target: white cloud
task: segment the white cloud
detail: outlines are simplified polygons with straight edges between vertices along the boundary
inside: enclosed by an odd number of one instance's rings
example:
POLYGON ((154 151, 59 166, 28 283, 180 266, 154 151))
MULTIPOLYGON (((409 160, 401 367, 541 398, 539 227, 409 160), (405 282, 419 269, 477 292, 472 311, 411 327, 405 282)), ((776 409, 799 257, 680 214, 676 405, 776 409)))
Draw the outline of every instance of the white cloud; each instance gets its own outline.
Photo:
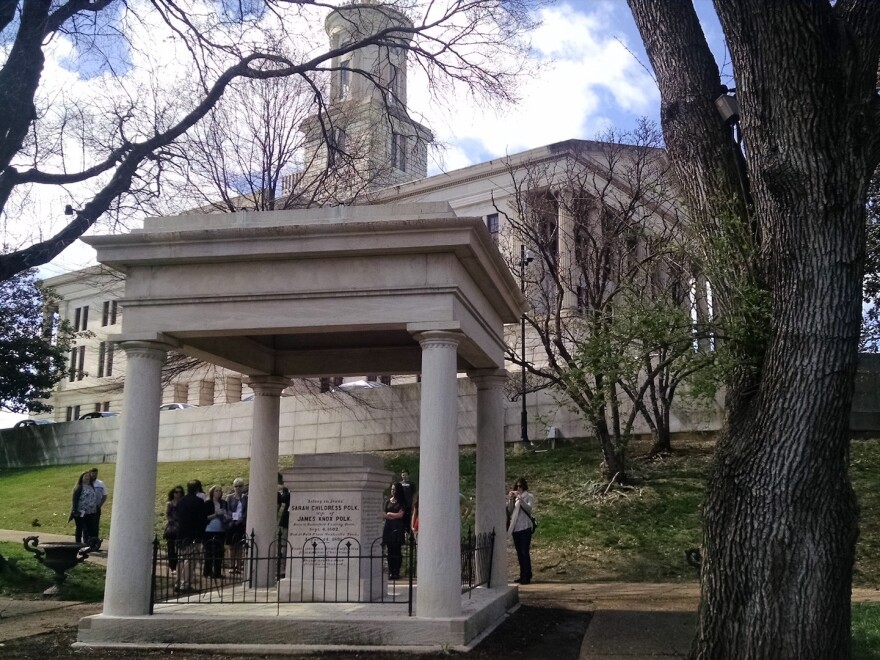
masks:
MULTIPOLYGON (((466 165, 484 160, 486 153, 478 153, 472 146, 479 143, 491 158, 572 138, 593 138, 622 115, 634 117, 651 113, 658 106, 659 96, 654 81, 628 50, 625 33, 619 29, 622 21, 631 20, 620 3, 589 3, 580 11, 565 3, 541 11, 542 25, 533 36, 533 46, 539 62, 544 65, 541 75, 524 83, 518 92, 522 99, 511 108, 482 108, 464 104, 457 106, 453 117, 433 110, 421 80, 410 85, 410 107, 415 112, 428 107, 425 120, 440 140, 464 150, 466 165)), ((446 167, 461 166, 462 157, 447 158, 446 167)))

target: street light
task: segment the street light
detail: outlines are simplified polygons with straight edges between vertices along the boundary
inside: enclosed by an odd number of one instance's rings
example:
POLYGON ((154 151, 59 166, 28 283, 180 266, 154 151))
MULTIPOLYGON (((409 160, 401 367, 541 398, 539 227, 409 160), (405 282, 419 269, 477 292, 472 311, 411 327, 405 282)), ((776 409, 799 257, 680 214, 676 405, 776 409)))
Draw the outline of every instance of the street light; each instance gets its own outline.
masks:
MULTIPOLYGON (((526 390, 526 340, 525 336, 526 320, 525 312, 521 316, 521 345, 522 349, 521 394, 521 442, 530 444, 527 427, 526 390)), ((527 253, 525 246, 521 244, 520 268, 521 293, 525 295, 525 267, 533 261, 533 257, 527 253)))
POLYGON ((739 121, 739 103, 735 89, 729 89, 725 86, 722 86, 722 93, 714 101, 716 107, 724 122, 732 124, 739 121))

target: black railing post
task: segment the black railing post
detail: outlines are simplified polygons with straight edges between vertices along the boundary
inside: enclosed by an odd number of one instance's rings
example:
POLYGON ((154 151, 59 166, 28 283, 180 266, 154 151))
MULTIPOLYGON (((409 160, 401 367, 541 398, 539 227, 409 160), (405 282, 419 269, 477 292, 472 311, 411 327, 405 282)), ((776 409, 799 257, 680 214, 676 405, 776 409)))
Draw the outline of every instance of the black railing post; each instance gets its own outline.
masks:
POLYGON ((253 589, 254 587, 255 578, 254 574, 256 570, 257 565, 255 561, 255 557, 257 553, 257 549, 255 543, 255 533, 252 528, 246 547, 242 550, 247 550, 248 584, 249 588, 253 589))
POLYGON ((157 578, 158 557, 159 547, 159 540, 156 534, 153 541, 152 558, 151 585, 149 607, 149 614, 152 615, 153 611, 156 594, 155 594, 157 578))
POLYGON ((276 536, 276 563, 275 580, 276 586, 281 579, 282 567, 282 552, 281 547, 282 533, 280 528, 278 528, 276 536))
POLYGON ((415 564, 415 555, 417 546, 414 534, 409 534, 409 551, 407 572, 408 576, 408 616, 413 616, 413 588, 415 564))
POLYGON ((496 535, 494 526, 489 536, 489 558, 488 563, 487 584, 487 588, 491 588, 491 580, 493 563, 494 555, 494 547, 496 535))

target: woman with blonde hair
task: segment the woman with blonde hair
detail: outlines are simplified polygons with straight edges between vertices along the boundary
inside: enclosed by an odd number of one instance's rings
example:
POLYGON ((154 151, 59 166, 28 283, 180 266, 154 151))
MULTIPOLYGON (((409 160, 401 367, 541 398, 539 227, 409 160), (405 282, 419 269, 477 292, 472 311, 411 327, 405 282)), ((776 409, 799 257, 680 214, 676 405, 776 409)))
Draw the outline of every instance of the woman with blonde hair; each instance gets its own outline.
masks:
POLYGON ((510 524, 507 532, 512 538, 516 551, 519 567, 519 577, 515 582, 524 585, 530 584, 533 576, 530 555, 530 544, 535 525, 534 518, 534 511, 536 500, 533 494, 528 491, 528 485, 526 479, 521 477, 514 484, 513 488, 508 494, 507 510, 510 515, 510 524))

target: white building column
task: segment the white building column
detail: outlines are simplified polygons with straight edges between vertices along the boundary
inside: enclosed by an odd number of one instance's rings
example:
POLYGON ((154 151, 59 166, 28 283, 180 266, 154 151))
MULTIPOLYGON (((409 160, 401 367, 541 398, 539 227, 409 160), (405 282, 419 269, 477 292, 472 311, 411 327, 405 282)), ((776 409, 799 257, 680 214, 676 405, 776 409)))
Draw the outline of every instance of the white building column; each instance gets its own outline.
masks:
POLYGON ((161 403, 161 369, 170 346, 158 342, 126 341, 119 344, 126 354, 126 373, 114 485, 108 563, 106 576, 103 614, 110 616, 135 616, 149 614, 155 503, 159 425, 159 407, 161 403))
POLYGON ((563 283, 563 309, 570 311, 577 310, 577 288, 580 276, 580 272, 575 260, 575 223, 571 208, 572 200, 572 193, 567 190, 557 190, 558 207, 557 211, 558 265, 560 278, 563 283))
MULTIPOLYGON (((280 397, 282 392, 290 383, 289 378, 274 376, 252 376, 247 381, 254 392, 250 468, 248 489, 247 536, 253 531, 259 557, 269 557, 271 544, 276 539, 277 519, 277 486, 279 439, 280 397)), ((252 565, 255 572, 253 584, 257 587, 275 586, 275 577, 272 570, 275 563, 269 560, 252 565)))
POLYGON ((476 530, 477 534, 495 532, 490 584, 492 588, 507 586, 506 517, 506 498, 504 436, 504 423, 505 409, 503 388, 508 379, 507 371, 500 369, 492 370, 486 369, 467 373, 477 388, 476 485, 476 530))
POLYGON ((443 331, 428 331, 415 335, 422 348, 421 399, 420 423, 419 548, 417 574, 418 584, 416 604, 416 616, 427 618, 457 616, 461 614, 461 566, 460 547, 461 531, 459 493, 459 450, 457 432, 457 350, 461 334, 443 331))

